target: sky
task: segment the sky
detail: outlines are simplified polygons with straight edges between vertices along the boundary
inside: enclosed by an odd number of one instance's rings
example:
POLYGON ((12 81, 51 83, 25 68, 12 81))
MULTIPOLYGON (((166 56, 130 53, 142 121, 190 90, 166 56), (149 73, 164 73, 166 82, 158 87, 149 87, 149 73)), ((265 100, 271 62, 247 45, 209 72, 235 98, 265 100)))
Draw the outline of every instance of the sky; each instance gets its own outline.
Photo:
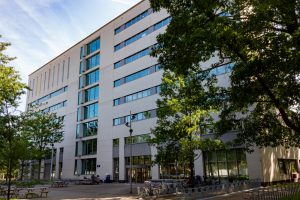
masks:
MULTIPOLYGON (((11 46, 4 53, 12 57, 17 57, 9 65, 14 67, 19 72, 24 83, 28 84, 28 75, 84 38, 140 1, 141 0, 0 0, 0 35, 2 35, 1 42, 10 42, 11 46)), ((26 95, 22 95, 19 110, 24 111, 26 102, 26 95)))

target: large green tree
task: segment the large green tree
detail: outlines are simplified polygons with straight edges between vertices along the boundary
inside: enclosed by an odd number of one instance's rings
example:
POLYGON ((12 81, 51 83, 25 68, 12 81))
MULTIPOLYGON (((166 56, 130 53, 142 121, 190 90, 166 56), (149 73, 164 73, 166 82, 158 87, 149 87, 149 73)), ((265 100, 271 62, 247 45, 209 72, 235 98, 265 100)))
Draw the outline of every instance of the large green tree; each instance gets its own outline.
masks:
POLYGON ((189 167, 190 174, 189 175, 190 180, 194 180, 194 162, 198 155, 196 150, 209 150, 223 147, 222 142, 214 138, 205 137, 205 134, 209 132, 214 126, 213 114, 217 112, 219 108, 219 103, 223 98, 219 87, 212 87, 215 82, 215 78, 211 76, 208 80, 205 76, 197 75, 196 73, 185 76, 181 75, 179 76, 168 70, 166 70, 163 76, 163 80, 161 88, 161 98, 157 102, 158 109, 157 114, 157 123, 151 132, 154 135, 150 141, 157 149, 157 153, 155 162, 167 168, 171 164, 178 163, 189 167), (199 79, 206 80, 207 83, 203 85, 199 79), (199 98, 202 98, 203 104, 199 104, 199 98), (218 98, 211 98, 211 96, 218 96, 218 98))
MULTIPOLYGON (((300 53, 299 49, 300 43, 300 0, 268 0, 264 1, 258 0, 218 0, 214 1, 206 0, 150 0, 152 7, 156 10, 164 8, 170 13, 172 20, 165 33, 158 37, 158 41, 161 45, 155 52, 164 68, 179 74, 187 75, 198 70, 209 71, 213 69, 230 63, 234 64, 230 78, 230 86, 227 90, 227 96, 224 100, 219 123, 219 130, 223 133, 231 129, 238 129, 241 141, 250 145, 254 143, 260 146, 300 146, 300 86, 299 82, 300 66, 300 53), (207 63, 203 69, 203 63, 207 63)), ((200 96, 200 103, 203 103, 200 96)))
POLYGON ((5 168, 8 181, 8 189, 7 198, 10 199, 10 189, 12 174, 13 170, 18 166, 18 159, 20 155, 20 152, 18 148, 19 136, 19 118, 18 114, 17 109, 21 95, 25 93, 26 85, 22 83, 19 75, 17 71, 12 67, 8 66, 10 61, 14 59, 4 54, 4 52, 10 44, 0 41, 0 128, 0 137, 1 153, 0 157, 2 165, 5 168))
POLYGON ((63 134, 62 130, 64 125, 63 122, 63 118, 56 115, 56 113, 46 112, 41 111, 36 107, 34 107, 29 109, 29 110, 22 114, 22 118, 21 127, 22 134, 29 142, 32 150, 33 156, 32 154, 33 159, 38 160, 38 179, 40 179, 41 167, 42 161, 49 152, 51 150, 51 146, 55 143, 61 142, 63 139, 63 134))

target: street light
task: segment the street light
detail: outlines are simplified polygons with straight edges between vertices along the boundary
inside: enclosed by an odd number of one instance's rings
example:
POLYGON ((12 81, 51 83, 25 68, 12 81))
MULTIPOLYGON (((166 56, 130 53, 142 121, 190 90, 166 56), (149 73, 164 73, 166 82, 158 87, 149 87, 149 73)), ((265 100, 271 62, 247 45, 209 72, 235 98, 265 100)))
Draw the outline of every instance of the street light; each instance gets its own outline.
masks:
POLYGON ((52 148, 51 153, 51 157, 50 172, 50 180, 52 180, 53 167, 53 163, 54 149, 54 145, 53 140, 51 144, 52 148))
POLYGON ((131 110, 130 113, 129 122, 126 122, 125 124, 128 128, 129 126, 130 140, 130 178, 129 176, 130 180, 130 194, 132 194, 132 135, 133 131, 132 126, 132 121, 135 117, 131 114, 131 110))

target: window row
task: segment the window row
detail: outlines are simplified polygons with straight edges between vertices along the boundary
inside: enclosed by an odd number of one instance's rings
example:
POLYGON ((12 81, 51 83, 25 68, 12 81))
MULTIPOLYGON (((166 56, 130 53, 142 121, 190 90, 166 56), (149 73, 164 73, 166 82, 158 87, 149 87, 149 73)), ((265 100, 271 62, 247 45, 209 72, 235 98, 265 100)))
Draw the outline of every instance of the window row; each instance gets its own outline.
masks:
POLYGON ((211 151, 203 152, 203 156, 205 171, 205 176, 207 177, 228 178, 228 177, 233 178, 238 178, 247 179, 248 177, 248 170, 245 150, 243 149, 229 149, 231 150, 227 150, 211 151))
POLYGON ((66 87, 60 88, 60 89, 53 92, 48 95, 45 96, 40 98, 39 99, 34 101, 31 104, 30 102, 30 106, 32 106, 37 105, 50 99, 63 93, 67 91, 68 90, 68 86, 64 86, 66 87))
POLYGON ((125 137, 125 144, 132 144, 143 143, 147 143, 149 141, 150 137, 150 135, 148 134, 144 134, 142 135, 138 135, 130 137, 125 137))
POLYGON ((150 54, 152 50, 155 46, 156 45, 153 45, 140 51, 119 61, 115 63, 114 64, 114 69, 116 69, 134 61, 150 54))
POLYGON ((93 155, 95 155, 97 152, 97 139, 90 139, 92 140, 88 140, 80 141, 76 142, 75 152, 75 156, 93 155))
POLYGON ((80 59, 82 59, 85 55, 89 55, 90 54, 98 50, 99 48, 100 50, 100 38, 98 38, 94 40, 93 41, 86 45, 86 54, 85 53, 85 48, 82 46, 80 49, 80 59))
POLYGON ((169 17, 165 19, 142 31, 126 40, 114 46, 114 51, 117 51, 130 44, 152 33, 152 32, 157 30, 164 26, 165 26, 169 24, 171 20, 171 17, 169 17))
POLYGON ((92 158, 90 159, 85 159, 75 160, 74 174, 77 175, 88 175, 95 174, 96 172, 96 158, 92 158), (81 166, 81 170, 78 170, 78 167, 81 166), (81 165, 78 163, 81 162, 81 165))
POLYGON ((115 107, 116 106, 126 103, 143 98, 156 94, 159 94, 161 90, 161 86, 159 85, 157 86, 155 86, 142 91, 137 92, 132 94, 115 99, 114 99, 113 103, 115 107))
POLYGON ((78 122, 84 120, 97 117, 98 115, 98 103, 94 103, 83 107, 79 107, 77 110, 77 120, 78 122), (83 117, 82 115, 83 113, 83 117))
POLYGON ((95 120, 93 121, 92 121, 80 124, 77 124, 76 131, 76 138, 87 137, 97 135, 98 127, 98 122, 99 121, 95 120))
POLYGON ((63 101, 63 102, 56 104, 47 108, 43 110, 41 111, 45 113, 48 112, 52 112, 61 108, 67 106, 67 101, 63 101))
POLYGON ((93 87, 92 87, 86 90, 80 91, 78 94, 78 105, 82 104, 83 103, 99 99, 99 87, 98 85, 93 87))
POLYGON ((127 22, 119 27, 115 29, 115 35, 119 33, 136 23, 149 15, 154 11, 150 8, 151 9, 148 9, 132 19, 127 22))
POLYGON ((86 60, 86 70, 92 69, 93 68, 99 65, 100 63, 100 55, 99 53, 91 57, 86 60))
POLYGON ((132 114, 131 116, 129 115, 113 119, 113 125, 115 126, 127 123, 128 122, 130 122, 130 116, 132 122, 139 121, 147 119, 156 117, 156 109, 152 109, 154 110, 145 111, 138 113, 132 114))
POLYGON ((85 75, 80 76, 79 79, 79 89, 80 89, 87 86, 95 83, 99 81, 99 69, 96 70, 85 75), (85 77, 85 82, 84 80, 85 77))
POLYGON ((129 75, 120 79, 114 81, 114 87, 117 87, 124 84, 135 80, 151 74, 153 73, 161 70, 161 68, 159 64, 155 64, 157 65, 154 65, 145 69, 129 75))
POLYGON ((88 44, 87 45, 87 55, 88 55, 98 50, 99 48, 100 50, 100 38, 98 38, 88 44))
POLYGON ((93 103, 95 104, 89 104, 91 105, 84 106, 84 119, 86 119, 93 118, 98 116, 98 103, 93 103))
MULTIPOLYGON (((151 155, 144 155, 142 156, 133 156, 132 159, 132 164, 135 165, 150 165, 152 164, 151 159, 151 155)), ((130 157, 125 157, 125 163, 126 165, 130 165, 130 157)))

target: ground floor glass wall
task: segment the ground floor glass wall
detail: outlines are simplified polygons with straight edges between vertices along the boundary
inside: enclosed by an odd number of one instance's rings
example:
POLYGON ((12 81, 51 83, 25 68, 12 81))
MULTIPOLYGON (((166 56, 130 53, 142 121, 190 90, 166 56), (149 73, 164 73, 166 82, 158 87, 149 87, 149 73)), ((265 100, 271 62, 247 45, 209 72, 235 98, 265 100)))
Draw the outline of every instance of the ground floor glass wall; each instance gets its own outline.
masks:
POLYGON ((230 149, 228 150, 223 150, 211 151, 203 152, 204 170, 205 174, 205 178, 230 179, 228 180, 239 179, 248 179, 248 170, 246 158, 246 154, 245 149, 230 149))
MULTIPOLYGON (((139 182, 141 183, 147 180, 151 179, 151 156, 149 155, 144 155, 142 156, 133 156, 132 161, 132 181, 135 182, 139 182)), ((125 157, 126 173, 126 180, 129 181, 130 173, 130 157, 125 157)))
POLYGON ((114 181, 119 181, 119 158, 114 158, 113 161, 113 177, 114 181))
POLYGON ((181 179, 188 178, 190 174, 190 170, 188 165, 180 164, 170 164, 167 166, 160 166, 159 171, 160 169, 160 179, 181 179))

